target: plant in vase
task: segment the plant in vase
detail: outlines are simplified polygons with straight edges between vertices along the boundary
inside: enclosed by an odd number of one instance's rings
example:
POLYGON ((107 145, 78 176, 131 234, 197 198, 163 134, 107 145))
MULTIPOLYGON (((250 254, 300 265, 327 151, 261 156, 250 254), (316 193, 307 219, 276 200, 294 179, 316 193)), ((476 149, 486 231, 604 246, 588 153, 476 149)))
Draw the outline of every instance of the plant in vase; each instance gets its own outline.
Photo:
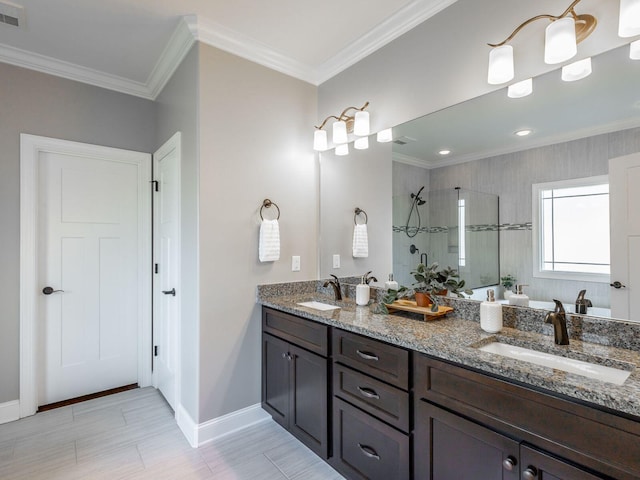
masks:
POLYGON ((516 284, 517 280, 513 275, 509 274, 501 277, 501 284, 505 290, 503 295, 505 300, 509 300, 509 298, 513 293, 512 287, 516 284))

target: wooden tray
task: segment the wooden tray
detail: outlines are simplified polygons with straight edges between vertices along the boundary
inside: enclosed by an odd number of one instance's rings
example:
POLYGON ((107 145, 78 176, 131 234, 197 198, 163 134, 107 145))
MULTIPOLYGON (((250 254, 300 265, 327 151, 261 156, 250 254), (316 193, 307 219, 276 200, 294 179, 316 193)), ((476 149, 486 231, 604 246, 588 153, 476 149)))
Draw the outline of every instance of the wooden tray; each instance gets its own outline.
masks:
POLYGON ((444 316, 449 312, 453 311, 453 307, 443 306, 439 306, 437 312, 431 311, 431 307, 418 307, 415 301, 405 300, 397 300, 390 304, 385 304, 389 312, 400 310, 414 313, 422 314, 425 321, 432 320, 444 316))

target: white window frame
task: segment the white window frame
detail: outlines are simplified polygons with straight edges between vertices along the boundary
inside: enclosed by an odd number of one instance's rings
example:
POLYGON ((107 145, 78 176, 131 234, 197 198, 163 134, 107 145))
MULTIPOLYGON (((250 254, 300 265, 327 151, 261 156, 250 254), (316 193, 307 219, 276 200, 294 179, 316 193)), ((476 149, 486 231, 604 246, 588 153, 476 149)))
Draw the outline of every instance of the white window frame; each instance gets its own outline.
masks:
POLYGON ((597 176, 566 180, 535 184, 532 185, 532 233, 533 267, 533 277, 540 278, 581 281, 604 283, 610 283, 610 275, 608 274, 577 272, 565 272, 546 270, 542 268, 543 261, 541 249, 543 232, 541 227, 542 223, 541 195, 541 191, 545 190, 596 185, 610 182, 608 175, 597 176))

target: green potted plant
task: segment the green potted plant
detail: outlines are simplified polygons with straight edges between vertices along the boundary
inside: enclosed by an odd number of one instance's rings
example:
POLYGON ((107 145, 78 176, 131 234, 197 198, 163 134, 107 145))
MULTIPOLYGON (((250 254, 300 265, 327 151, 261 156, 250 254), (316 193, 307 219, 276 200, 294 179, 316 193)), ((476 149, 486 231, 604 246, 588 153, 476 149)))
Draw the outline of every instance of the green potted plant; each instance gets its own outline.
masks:
POLYGON ((500 277, 501 283, 505 290, 503 296, 507 301, 513 293, 512 287, 516 284, 517 280, 513 275, 507 273, 507 275, 500 277))

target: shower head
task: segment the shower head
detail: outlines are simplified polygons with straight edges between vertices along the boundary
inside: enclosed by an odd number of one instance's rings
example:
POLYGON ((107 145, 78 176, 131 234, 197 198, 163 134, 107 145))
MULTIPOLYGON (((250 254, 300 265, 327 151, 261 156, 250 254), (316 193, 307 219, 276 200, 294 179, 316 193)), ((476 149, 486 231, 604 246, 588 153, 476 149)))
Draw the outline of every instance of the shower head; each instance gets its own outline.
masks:
POLYGON ((417 197, 417 202, 418 206, 424 205, 427 202, 420 197, 417 197))

